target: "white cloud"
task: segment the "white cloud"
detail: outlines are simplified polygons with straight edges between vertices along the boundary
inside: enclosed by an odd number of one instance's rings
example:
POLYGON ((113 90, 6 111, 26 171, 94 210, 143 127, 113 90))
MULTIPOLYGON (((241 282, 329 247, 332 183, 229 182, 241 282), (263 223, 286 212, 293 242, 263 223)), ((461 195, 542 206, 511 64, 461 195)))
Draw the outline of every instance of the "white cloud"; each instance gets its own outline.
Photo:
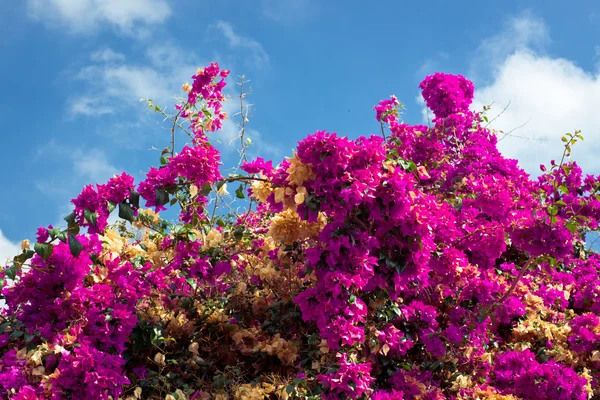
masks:
POLYGON ((482 42, 482 46, 498 46, 487 53, 489 58, 488 75, 492 77, 486 84, 476 87, 474 109, 480 110, 483 105, 493 103, 490 117, 497 115, 510 103, 507 109, 489 127, 507 132, 514 131, 508 136, 500 135, 499 149, 508 157, 518 159, 521 166, 534 176, 540 173, 539 164, 548 164, 551 159, 560 160, 563 148, 560 136, 580 128, 586 141, 575 145, 572 156, 582 167, 586 173, 600 173, 600 164, 596 161, 600 149, 600 75, 584 70, 571 60, 551 57, 543 53, 543 44, 550 41, 548 29, 542 20, 527 13, 509 21, 506 31, 482 42))
POLYGON ((77 175, 94 183, 103 183, 116 174, 120 171, 108 161, 104 153, 101 151, 96 150, 92 152, 87 152, 85 153, 79 149, 72 154, 73 170, 77 175))
POLYGON ((494 102, 493 110, 498 114, 510 101, 510 106, 490 126, 507 132, 522 125, 514 133, 517 137, 508 136, 501 140, 499 146, 502 152, 509 157, 519 159, 521 165, 530 173, 537 174, 541 163, 548 164, 551 159, 560 159, 562 152, 561 136, 576 129, 581 129, 586 141, 574 146, 573 157, 588 173, 600 173, 597 155, 600 151, 600 77, 583 70, 570 60, 542 56, 526 51, 520 51, 511 55, 500 65, 492 83, 476 91, 476 108, 494 102), (525 139, 542 138, 546 137, 546 141, 534 141, 525 139))
POLYGON ((263 0, 261 1, 263 15, 268 18, 281 23, 291 23, 306 19, 318 13, 319 9, 319 2, 314 0, 263 0))
POLYGON ((125 60, 125 56, 123 54, 116 52, 110 48, 106 47, 91 54, 90 59, 96 62, 121 62, 125 60))
POLYGON ((146 52, 147 62, 130 63, 125 57, 115 57, 112 51, 107 55, 101 50, 93 53, 91 57, 93 63, 80 69, 75 75, 75 79, 84 82, 83 94, 72 97, 69 101, 69 110, 72 115, 99 116, 117 112, 121 109, 132 106, 140 110, 145 108, 139 104, 140 99, 153 99, 158 106, 165 107, 175 103, 175 96, 184 94, 180 89, 182 84, 190 79, 191 75, 195 73, 197 67, 206 64, 199 61, 193 53, 187 53, 175 46, 170 45, 150 46, 146 52))
POLYGON ((505 60, 512 54, 523 51, 542 51, 551 42, 548 28, 544 21, 540 18, 534 15, 529 11, 525 11, 519 15, 508 19, 504 22, 504 30, 496 35, 483 39, 471 62, 471 67, 469 73, 470 79, 479 80, 489 75, 490 72, 496 72, 502 65, 505 60))
POLYGON ((218 21, 214 26, 227 40, 230 47, 234 49, 248 50, 249 54, 248 62, 256 67, 262 67, 269 64, 269 56, 260 43, 253 39, 237 34, 230 23, 223 21, 218 21))
POLYGON ((101 99, 89 95, 79 96, 73 97, 69 99, 69 110, 72 115, 101 116, 110 114, 114 113, 115 109, 111 105, 107 104, 103 104, 101 99))
POLYGON ((115 27, 122 33, 139 35, 146 32, 145 26, 162 23, 170 16, 172 12, 167 0, 28 0, 27 4, 29 15, 38 20, 53 24, 58 24, 68 27, 72 32, 85 34, 96 31, 103 25, 115 27))
POLYGON ((17 255, 21 252, 20 245, 9 240, 4 234, 0 228, 0 266, 4 266, 7 260, 11 259, 17 255))
POLYGON ((36 161, 43 158, 61 159, 66 161, 55 172, 52 179, 48 180, 40 180, 35 183, 37 189, 46 195, 64 197, 68 196, 72 197, 78 193, 84 185, 89 184, 104 183, 114 175, 119 173, 120 169, 113 165, 102 150, 97 148, 84 148, 65 146, 53 140, 37 149, 36 161))
POLYGON ((445 52, 437 52, 435 55, 425 60, 417 71, 416 74, 417 78, 422 79, 426 76, 436 72, 439 70, 441 64, 449 60, 449 54, 445 52))
MULTIPOLYGON (((105 57, 96 57, 96 61, 84 67, 74 77, 83 83, 81 93, 69 101, 70 113, 75 116, 96 117, 111 113, 117 115, 125 112, 131 120, 132 110, 138 110, 140 119, 149 120, 156 117, 142 114, 147 108, 138 101, 142 98, 151 98, 156 105, 167 108, 167 112, 173 112, 172 105, 177 102, 176 96, 182 96, 181 85, 190 79, 197 68, 208 64, 191 53, 171 44, 151 46, 146 50, 145 61, 133 63, 126 59, 120 59, 116 62, 105 62, 105 57)), ((224 158, 235 161, 236 151, 239 147, 239 111, 239 94, 232 92, 236 90, 235 77, 231 76, 228 80, 227 93, 231 99, 223 104, 224 108, 230 119, 224 120, 222 130, 209 135, 213 143, 221 151, 224 158)), ((283 153, 276 144, 262 140, 258 131, 249 128, 246 133, 253 141, 248 154, 264 156, 278 156, 283 153)), ((224 23, 221 28, 225 29, 226 35, 232 42, 232 46, 248 46, 251 50, 255 48, 254 42, 236 35, 228 24, 224 23)), ((190 140, 182 134, 177 143, 182 144, 179 140, 190 140)), ((52 189, 42 183, 42 189, 46 191, 52 189)), ((112 61, 115 57, 107 57, 112 61)), ((156 146, 156 141, 150 144, 156 146)))

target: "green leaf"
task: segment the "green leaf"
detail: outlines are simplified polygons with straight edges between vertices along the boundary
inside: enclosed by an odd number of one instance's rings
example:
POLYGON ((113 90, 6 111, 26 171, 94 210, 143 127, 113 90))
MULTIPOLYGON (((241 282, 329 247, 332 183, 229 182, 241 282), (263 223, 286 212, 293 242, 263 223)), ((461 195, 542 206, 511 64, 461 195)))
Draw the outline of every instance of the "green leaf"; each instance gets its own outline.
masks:
POLYGON ((191 288, 195 290, 197 286, 197 285, 194 279, 190 277, 189 277, 185 279, 187 280, 186 281, 190 286, 191 288))
POLYGON ((65 217, 64 219, 68 224, 68 226, 72 226, 72 225, 76 224, 75 218, 75 214, 73 211, 72 213, 65 217))
POLYGON ((69 236, 69 246, 71 254, 75 257, 78 257, 81 252, 82 252, 83 248, 82 244, 76 239, 75 235, 71 234, 69 236))
POLYGON ((129 200, 129 202, 132 207, 139 208, 139 206, 140 194, 136 191, 132 190, 130 193, 129 200))
POLYGON ((296 390, 294 385, 292 384, 288 384, 285 389, 285 390, 288 395, 291 395, 296 392, 294 391, 296 390))
POLYGON ((167 192, 163 189, 158 189, 156 192, 156 205, 164 205, 168 203, 169 201, 169 196, 167 192))
POLYGON ((409 160, 400 159, 399 158, 398 163, 403 169, 408 171, 412 171, 416 170, 416 165, 413 161, 409 160))
POLYGON ((401 367, 407 371, 411 371, 412 369, 411 365, 405 362, 404 362, 400 364, 401 367))
POLYGON ((242 199, 246 198, 243 192, 243 184, 239 184, 241 185, 236 189, 235 193, 237 198, 242 199))
POLYGON ((94 226, 96 226, 97 222, 98 213, 90 211, 91 210, 85 209, 84 212, 84 216, 86 220, 94 226))
POLYGON ((212 190, 211 185, 209 184, 205 184, 201 189, 199 192, 200 196, 204 196, 204 197, 209 195, 212 190))
POLYGON ((126 220, 133 223, 134 215, 132 208, 124 201, 119 204, 119 217, 126 220))
POLYGON ((13 331, 11 336, 16 339, 17 338, 18 338, 24 335, 24 332, 20 330, 16 330, 14 331, 13 331))
POLYGON ((36 253, 32 250, 24 250, 23 253, 13 258, 14 263, 18 265, 22 265, 24 263, 34 255, 36 253))
POLYGON ((399 274, 400 274, 405 270, 407 265, 406 264, 404 260, 398 261, 392 259, 386 256, 385 261, 385 262, 388 267, 392 268, 399 274))
POLYGON ((566 224, 566 226, 569 230, 571 234, 574 234, 576 231, 578 227, 578 225, 577 224, 573 222, 570 222, 566 224))
POLYGON ((5 269, 5 274, 7 278, 13 281, 15 280, 16 276, 16 267, 17 266, 13 265, 10 267, 5 269))
POLYGON ((461 211, 463 206, 463 202, 462 198, 458 197, 456 199, 455 209, 458 211, 461 211))
MULTIPOLYGON (((61 242, 66 243, 66 238, 67 230, 63 231, 58 231, 55 236, 55 237, 61 241, 61 242)), ((76 233, 78 233, 77 231, 76 233)))
POLYGON ((34 249, 35 253, 39 255, 45 260, 49 258, 53 251, 53 246, 52 244, 42 243, 37 243, 34 245, 34 249))
POLYGON ((564 193, 567 194, 569 193, 569 189, 563 184, 558 187, 559 190, 564 193))
POLYGON ((108 207, 109 214, 113 212, 116 207, 116 204, 112 202, 108 201, 107 207, 108 207))

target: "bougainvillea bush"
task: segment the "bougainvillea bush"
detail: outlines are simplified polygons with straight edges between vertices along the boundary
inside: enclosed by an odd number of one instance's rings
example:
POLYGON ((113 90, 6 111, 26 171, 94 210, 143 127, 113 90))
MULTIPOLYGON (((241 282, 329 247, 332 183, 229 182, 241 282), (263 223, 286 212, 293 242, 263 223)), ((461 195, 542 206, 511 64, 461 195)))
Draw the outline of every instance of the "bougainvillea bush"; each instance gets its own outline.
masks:
POLYGON ((408 125, 399 120, 400 105, 395 96, 374 106, 382 133, 353 140, 320 130, 300 141, 291 157, 273 162, 260 158, 242 161, 238 172, 227 175, 222 172, 219 152, 211 143, 226 116, 222 108, 226 71, 211 63, 183 87, 188 97, 176 106, 170 146, 162 152, 159 168, 151 168, 140 183, 124 172, 97 186, 88 186, 73 200, 74 210, 62 228, 39 227, 35 245, 24 241, 23 252, 4 268, 2 294, 7 304, 0 317, 0 398, 5 399, 447 399, 600 399, 600 256, 586 249, 585 234, 598 228, 600 217, 600 177, 584 174, 570 158, 571 146, 582 137, 577 133, 564 136, 564 148, 535 180, 497 150, 497 134, 485 128, 487 116, 469 110, 475 87, 465 77, 436 73, 419 84, 426 103, 435 116, 432 126, 408 125), (170 223, 158 214, 170 206, 179 212, 179 220, 170 223), (175 147, 176 128, 187 142, 186 146, 175 147), (108 224, 111 213, 120 221, 108 224))

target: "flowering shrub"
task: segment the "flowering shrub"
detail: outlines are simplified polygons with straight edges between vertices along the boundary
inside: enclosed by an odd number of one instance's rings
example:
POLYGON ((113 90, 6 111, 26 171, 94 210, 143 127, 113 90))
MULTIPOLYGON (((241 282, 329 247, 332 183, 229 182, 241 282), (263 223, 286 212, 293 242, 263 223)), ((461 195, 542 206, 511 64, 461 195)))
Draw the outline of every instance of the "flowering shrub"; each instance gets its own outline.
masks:
POLYGON ((351 140, 322 130, 300 141, 293 156, 276 165, 261 158, 241 163, 242 174, 221 175, 219 154, 205 134, 218 131, 227 115, 222 111, 226 71, 211 63, 183 87, 188 99, 177 105, 171 146, 162 151, 161 164, 137 184, 125 172, 102 185, 88 186, 73 200, 74 212, 66 218, 66 228, 40 227, 32 250, 25 240, 22 253, 2 270, 4 308, 0 318, 0 398, 5 399, 380 399, 600 399, 600 257, 585 248, 585 233, 597 229, 600 218, 600 176, 585 175, 569 157, 572 145, 583 138, 578 133, 566 135, 562 161, 541 167, 545 173, 535 180, 497 150, 497 135, 483 126, 486 116, 469 110, 475 88, 465 77, 436 73, 420 83, 426 103, 435 115, 432 127, 402 123, 396 96, 373 107, 385 133, 351 140), (167 222, 156 213, 171 205, 180 208, 179 222, 167 222), (226 183, 239 185, 234 196, 246 206, 242 213, 233 209, 226 183), (192 142, 175 151, 175 127, 183 128, 192 142), (120 217, 119 223, 107 225, 112 212, 120 217))

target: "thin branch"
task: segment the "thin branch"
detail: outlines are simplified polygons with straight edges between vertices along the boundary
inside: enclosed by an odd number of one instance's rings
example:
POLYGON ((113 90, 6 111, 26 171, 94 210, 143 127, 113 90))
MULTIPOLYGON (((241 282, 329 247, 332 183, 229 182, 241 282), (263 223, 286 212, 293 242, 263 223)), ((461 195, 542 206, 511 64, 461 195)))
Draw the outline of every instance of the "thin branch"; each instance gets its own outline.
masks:
POLYGON ((511 101, 508 102, 508 103, 501 112, 497 115, 484 126, 484 128, 486 128, 493 122, 497 119, 507 110, 511 103, 511 101))

